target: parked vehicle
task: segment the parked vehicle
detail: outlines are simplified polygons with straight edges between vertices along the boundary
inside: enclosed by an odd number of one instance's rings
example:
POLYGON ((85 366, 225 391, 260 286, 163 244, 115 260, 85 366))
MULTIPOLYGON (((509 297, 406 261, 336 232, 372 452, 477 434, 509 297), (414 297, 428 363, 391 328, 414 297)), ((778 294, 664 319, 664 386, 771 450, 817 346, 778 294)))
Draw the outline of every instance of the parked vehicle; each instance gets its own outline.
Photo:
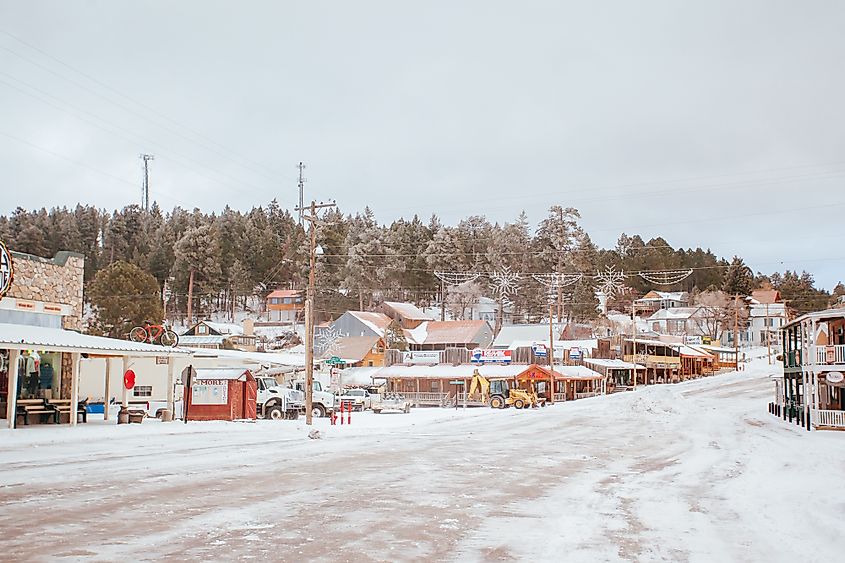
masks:
POLYGON ((279 420, 283 419, 296 420, 304 407, 304 393, 298 390, 279 385, 273 377, 267 376, 256 377, 257 385, 257 415, 266 419, 279 420))
POLYGON ((385 411, 394 411, 404 413, 406 414, 410 412, 411 402, 405 399, 403 395, 396 393, 388 393, 380 397, 378 401, 372 404, 372 409, 375 414, 379 414, 385 411))
POLYGON ((372 407, 372 402, 373 400, 368 390, 360 388, 346 389, 342 394, 338 396, 338 405, 345 405, 351 403, 353 410, 363 411, 372 407))
MULTIPOLYGON (((312 406, 312 416, 317 418, 328 416, 334 412, 336 405, 335 396, 334 394, 323 390, 321 383, 318 381, 313 381, 312 406)), ((304 403, 305 384, 304 380, 296 383, 296 389, 303 393, 303 401, 304 403)))

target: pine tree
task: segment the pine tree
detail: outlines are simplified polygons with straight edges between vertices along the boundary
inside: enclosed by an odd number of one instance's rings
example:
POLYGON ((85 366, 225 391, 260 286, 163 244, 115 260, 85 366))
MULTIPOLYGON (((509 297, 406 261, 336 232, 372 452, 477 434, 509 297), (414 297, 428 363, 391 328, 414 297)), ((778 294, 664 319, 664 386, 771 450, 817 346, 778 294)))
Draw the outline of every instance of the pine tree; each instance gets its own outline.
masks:
POLYGON ((726 273, 724 282, 722 288, 723 291, 730 295, 738 295, 742 297, 750 295, 753 288, 753 275, 751 271, 741 258, 735 255, 726 273))
POLYGON ((125 337, 133 327, 142 325, 144 321, 159 322, 164 318, 159 286, 154 277, 137 266, 123 261, 118 261, 98 272, 88 287, 87 295, 94 312, 94 322, 90 325, 93 332, 118 338, 125 337))

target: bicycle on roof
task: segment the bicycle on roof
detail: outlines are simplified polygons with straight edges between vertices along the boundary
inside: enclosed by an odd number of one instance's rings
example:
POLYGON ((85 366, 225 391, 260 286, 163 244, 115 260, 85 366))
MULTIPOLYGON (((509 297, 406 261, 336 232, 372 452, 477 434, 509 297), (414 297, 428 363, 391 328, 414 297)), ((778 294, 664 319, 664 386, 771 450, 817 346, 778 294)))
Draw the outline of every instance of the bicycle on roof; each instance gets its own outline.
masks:
POLYGON ((164 324, 154 324, 149 321, 144 321, 143 326, 139 326, 134 328, 130 331, 129 336, 132 341, 141 343, 158 344, 163 346, 174 347, 178 346, 179 337, 175 332, 164 324))

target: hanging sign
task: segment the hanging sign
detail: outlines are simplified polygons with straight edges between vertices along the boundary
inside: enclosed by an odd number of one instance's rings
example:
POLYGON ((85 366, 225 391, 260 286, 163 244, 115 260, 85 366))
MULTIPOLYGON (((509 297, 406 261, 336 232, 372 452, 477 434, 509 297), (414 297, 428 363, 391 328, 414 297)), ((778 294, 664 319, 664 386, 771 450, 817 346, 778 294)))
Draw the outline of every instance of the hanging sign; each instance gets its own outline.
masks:
POLYGON ((471 361, 474 363, 503 363, 508 364, 511 362, 512 354, 512 350, 490 349, 485 349, 477 348, 472 351, 471 361))
POLYGON ((124 386, 128 391, 134 388, 136 380, 136 376, 133 370, 130 369, 125 372, 124 377, 124 386))
POLYGON ((835 384, 843 382, 845 379, 845 375, 841 372, 830 372, 826 374, 826 381, 831 384, 835 384))
POLYGON ((14 266, 12 256, 3 242, 0 240, 0 299, 4 297, 10 289, 13 282, 14 274, 14 266))
POLYGON ((832 346, 827 346, 825 350, 825 359, 827 364, 836 364, 836 349, 832 346))

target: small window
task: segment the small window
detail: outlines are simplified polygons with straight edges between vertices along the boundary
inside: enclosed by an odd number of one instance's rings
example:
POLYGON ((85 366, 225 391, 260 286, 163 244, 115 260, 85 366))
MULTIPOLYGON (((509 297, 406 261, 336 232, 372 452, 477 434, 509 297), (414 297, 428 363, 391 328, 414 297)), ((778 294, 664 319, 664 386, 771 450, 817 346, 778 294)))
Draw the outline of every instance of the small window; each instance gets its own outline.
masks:
POLYGON ((152 397, 152 386, 135 386, 133 390, 133 397, 152 397))
POLYGON ((372 367, 374 366, 374 362, 370 360, 369 362, 368 360, 368 367, 372 367))

